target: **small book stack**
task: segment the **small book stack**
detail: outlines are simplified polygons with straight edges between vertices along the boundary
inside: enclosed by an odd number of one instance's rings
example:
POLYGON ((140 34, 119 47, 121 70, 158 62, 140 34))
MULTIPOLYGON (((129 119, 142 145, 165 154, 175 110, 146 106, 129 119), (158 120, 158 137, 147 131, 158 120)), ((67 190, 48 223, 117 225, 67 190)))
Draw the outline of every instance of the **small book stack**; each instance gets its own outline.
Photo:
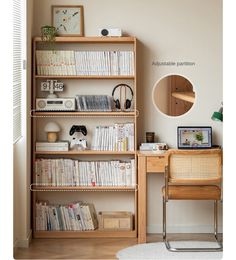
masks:
POLYGON ((69 142, 67 141, 61 141, 59 142, 36 142, 36 152, 51 151, 69 151, 69 142))
POLYGON ((104 111, 112 111, 114 101, 113 103, 113 98, 107 95, 76 95, 77 110, 80 111, 104 111))
POLYGON ((141 143, 140 148, 139 146, 139 150, 142 152, 143 151, 151 151, 160 153, 164 153, 165 151, 166 149, 167 151, 167 144, 165 143, 141 143))
POLYGON ((35 181, 37 186, 113 186, 134 187, 136 183, 135 163, 134 159, 123 161, 114 160, 106 161, 81 161, 69 159, 36 159, 35 164, 35 175, 36 177, 35 181))
POLYGON ((92 145, 92 150, 107 151, 134 151, 134 123, 116 123, 115 125, 105 126, 96 126, 93 138, 92 145))
POLYGON ((78 231, 95 230, 98 226, 98 221, 96 212, 93 204, 89 203, 85 203, 81 202, 71 203, 67 205, 50 205, 46 202, 36 202, 36 230, 39 231, 78 231))

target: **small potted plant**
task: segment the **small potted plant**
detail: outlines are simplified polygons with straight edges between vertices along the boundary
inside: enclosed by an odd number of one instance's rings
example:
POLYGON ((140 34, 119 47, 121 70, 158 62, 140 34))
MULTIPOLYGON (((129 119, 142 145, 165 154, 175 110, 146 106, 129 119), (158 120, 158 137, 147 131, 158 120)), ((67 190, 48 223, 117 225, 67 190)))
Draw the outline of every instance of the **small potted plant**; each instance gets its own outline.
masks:
POLYGON ((50 45, 54 45, 56 34, 57 36, 57 31, 55 27, 53 26, 46 25, 41 27, 41 37, 42 41, 49 44, 50 45))

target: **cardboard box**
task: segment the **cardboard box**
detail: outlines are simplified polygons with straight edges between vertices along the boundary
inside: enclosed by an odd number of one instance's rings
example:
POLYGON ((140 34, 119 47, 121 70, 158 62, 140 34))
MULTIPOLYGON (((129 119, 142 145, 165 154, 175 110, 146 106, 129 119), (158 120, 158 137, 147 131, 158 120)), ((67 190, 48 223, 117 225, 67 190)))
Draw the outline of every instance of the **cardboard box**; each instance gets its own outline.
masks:
POLYGON ((121 211, 113 211, 111 212, 106 211, 102 212, 99 212, 98 216, 99 224, 99 229, 102 230, 118 230, 129 231, 133 230, 133 215, 131 212, 121 211))

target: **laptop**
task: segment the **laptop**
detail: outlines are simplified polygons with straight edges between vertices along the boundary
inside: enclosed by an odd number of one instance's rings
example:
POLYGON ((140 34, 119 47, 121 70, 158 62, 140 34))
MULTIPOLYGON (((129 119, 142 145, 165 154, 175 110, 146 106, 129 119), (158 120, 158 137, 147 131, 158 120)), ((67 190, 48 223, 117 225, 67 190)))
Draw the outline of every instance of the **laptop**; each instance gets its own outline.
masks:
POLYGON ((212 127, 208 126, 179 126, 177 129, 177 137, 178 149, 207 149, 212 148, 212 127))

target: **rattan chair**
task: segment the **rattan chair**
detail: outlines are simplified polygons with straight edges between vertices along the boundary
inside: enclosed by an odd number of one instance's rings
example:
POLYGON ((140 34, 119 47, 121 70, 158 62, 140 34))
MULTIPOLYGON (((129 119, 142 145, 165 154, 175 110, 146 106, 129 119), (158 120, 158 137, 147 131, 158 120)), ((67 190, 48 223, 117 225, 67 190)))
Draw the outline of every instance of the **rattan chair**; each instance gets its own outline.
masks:
POLYGON ((181 252, 214 251, 222 251, 222 243, 219 242, 218 237, 218 203, 221 199, 221 189, 220 185, 222 180, 222 154, 221 149, 208 149, 206 150, 170 150, 167 152, 165 172, 165 185, 162 189, 163 199, 163 237, 166 247, 169 251, 181 252), (177 248, 171 247, 170 242, 167 238, 167 231, 166 233, 167 225, 166 219, 167 209, 167 204, 168 200, 214 200, 214 236, 218 244, 218 248, 177 248))

